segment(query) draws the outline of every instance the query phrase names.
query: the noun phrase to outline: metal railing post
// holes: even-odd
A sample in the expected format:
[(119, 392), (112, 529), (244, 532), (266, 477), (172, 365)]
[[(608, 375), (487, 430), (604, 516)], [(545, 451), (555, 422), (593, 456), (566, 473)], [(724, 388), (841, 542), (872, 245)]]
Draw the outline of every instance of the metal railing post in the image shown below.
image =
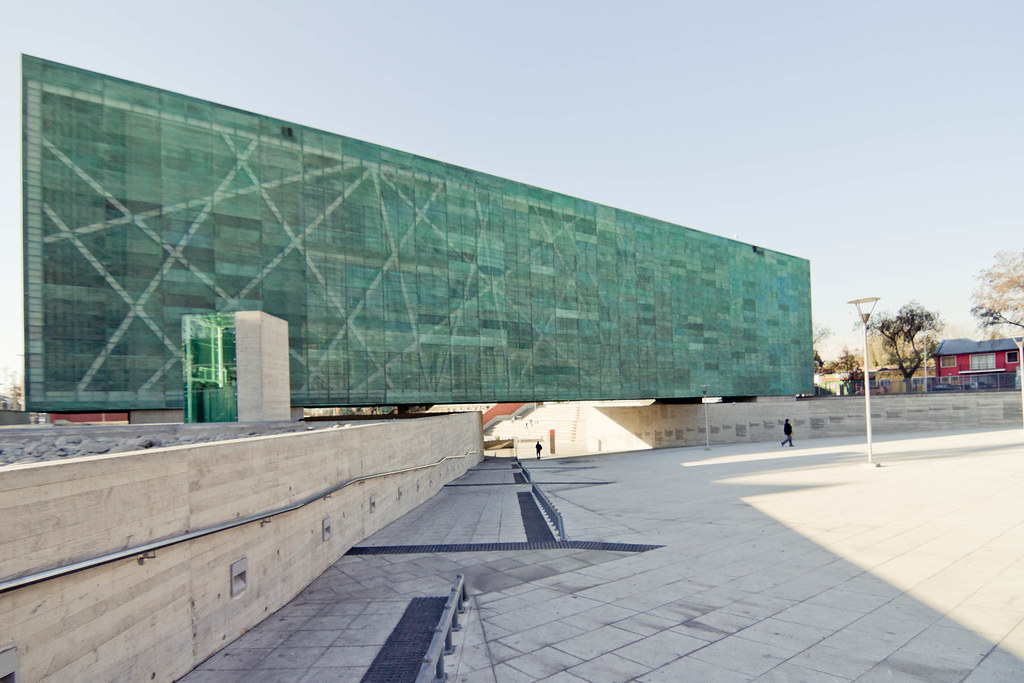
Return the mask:
[(459, 573), (448, 597), (438, 625), (434, 630), (434, 634), (416, 679), (416, 683), (442, 683), (447, 679), (444, 668), (444, 657), (453, 654), (456, 650), (452, 636), (453, 632), (462, 630), (457, 616), (466, 612), (465, 604), (468, 600), (468, 593), (463, 574)]

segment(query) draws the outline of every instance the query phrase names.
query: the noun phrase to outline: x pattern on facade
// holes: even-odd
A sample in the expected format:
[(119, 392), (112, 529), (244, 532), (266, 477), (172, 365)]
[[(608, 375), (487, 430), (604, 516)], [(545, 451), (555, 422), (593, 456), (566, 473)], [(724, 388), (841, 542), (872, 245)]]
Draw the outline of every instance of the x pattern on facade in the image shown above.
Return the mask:
[(811, 382), (801, 365), (809, 319), (809, 279), (806, 261), (376, 146), (26, 57), (24, 91), (27, 380), (30, 401), (45, 409), (160, 408), (181, 405), (180, 318), (185, 313), (260, 309), (290, 321), (293, 403), (312, 405), (698, 395), (700, 383), (715, 383), (723, 394), (796, 393)]

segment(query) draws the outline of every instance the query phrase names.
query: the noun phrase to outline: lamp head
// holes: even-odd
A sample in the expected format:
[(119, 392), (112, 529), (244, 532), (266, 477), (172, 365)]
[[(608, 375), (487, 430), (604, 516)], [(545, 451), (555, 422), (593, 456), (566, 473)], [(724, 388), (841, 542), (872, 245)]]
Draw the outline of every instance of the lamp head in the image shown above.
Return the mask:
[[(876, 304), (880, 297), (868, 297), (864, 298), (856, 299), (847, 302), (856, 306), (859, 315), (866, 326)], [(863, 311), (862, 306), (866, 306), (869, 302), (871, 306), (866, 313)]]

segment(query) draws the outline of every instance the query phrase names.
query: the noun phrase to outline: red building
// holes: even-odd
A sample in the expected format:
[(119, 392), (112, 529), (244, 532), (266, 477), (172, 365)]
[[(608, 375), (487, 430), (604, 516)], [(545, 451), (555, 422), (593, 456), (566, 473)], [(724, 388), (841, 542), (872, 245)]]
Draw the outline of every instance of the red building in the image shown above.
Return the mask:
[(1013, 388), (1016, 384), (1015, 376), (1020, 365), (1019, 350), (1013, 338), (977, 341), (966, 339), (942, 340), (935, 353), (938, 383), (956, 386), (970, 386), (977, 389), (996, 388)]

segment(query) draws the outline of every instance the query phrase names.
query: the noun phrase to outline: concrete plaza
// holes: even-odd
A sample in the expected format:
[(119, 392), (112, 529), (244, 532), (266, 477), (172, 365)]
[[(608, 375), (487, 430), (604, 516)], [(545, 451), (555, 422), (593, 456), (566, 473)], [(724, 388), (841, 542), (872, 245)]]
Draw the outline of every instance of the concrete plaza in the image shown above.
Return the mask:
[(360, 544), (364, 547), (481, 543), (477, 551), (346, 555), (286, 606), (181, 680), (188, 682), (361, 680), (413, 597), (446, 595), (458, 571), (467, 576), (472, 605), (447, 666), (450, 680), (473, 682), (556, 681), (1003, 681), (1024, 679), (1024, 435), (1020, 429), (969, 433), (936, 433), (875, 440), (875, 457), (884, 467), (867, 467), (863, 437), (804, 441), (783, 450), (776, 443), (670, 449), (523, 461), (540, 487), (563, 513), (569, 539), (662, 546), (642, 553), (572, 548), (492, 550), (486, 544), (528, 541), (516, 494), (530, 487), (515, 483), (511, 461), (490, 458), (423, 505)]

